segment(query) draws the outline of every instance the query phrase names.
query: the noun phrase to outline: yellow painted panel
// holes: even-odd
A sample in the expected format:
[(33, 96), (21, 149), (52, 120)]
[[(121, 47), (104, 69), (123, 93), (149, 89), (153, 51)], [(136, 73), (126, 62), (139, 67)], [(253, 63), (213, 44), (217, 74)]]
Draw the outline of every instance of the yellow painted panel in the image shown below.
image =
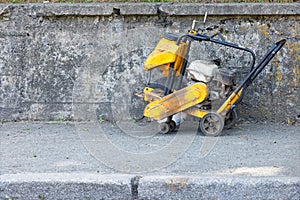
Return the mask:
[(202, 102), (207, 98), (209, 93), (207, 87), (204, 83), (197, 83), (177, 91), (158, 100), (152, 102), (147, 105), (144, 111), (144, 116), (152, 118), (156, 120), (160, 120), (179, 112), (183, 111), (189, 108)]
[(190, 108), (184, 111), (184, 112), (188, 114), (199, 118), (203, 118), (208, 112), (207, 112), (203, 110), (198, 109), (200, 108), (193, 107), (191, 108)]
[(149, 55), (144, 64), (144, 70), (150, 70), (157, 67), (161, 70), (164, 76), (167, 76), (169, 71), (170, 63), (174, 63), (174, 70), (176, 70), (176, 75), (177, 77), (180, 73), (185, 56), (187, 52), (188, 46), (188, 42), (182, 43), (180, 45), (176, 45), (176, 41), (171, 41), (163, 38), (157, 45), (153, 52)]
[(144, 68), (145, 70), (149, 70), (153, 68), (175, 62), (176, 58), (176, 53), (179, 47), (179, 46), (176, 45), (176, 41), (171, 41), (164, 38), (162, 39), (161, 39), (154, 50), (148, 57), (144, 64)]
[(161, 95), (162, 95), (164, 91), (160, 89), (154, 89), (149, 87), (145, 87), (144, 90), (144, 100), (150, 102), (161, 99)]
[(233, 92), (223, 104), (218, 110), (217, 113), (221, 114), (225, 111), (229, 111), (232, 105), (237, 101), (241, 94), (243, 89), (242, 89), (237, 93), (239, 94), (237, 94)]
[(182, 43), (182, 45), (181, 43), (177, 52), (177, 56), (174, 66), (174, 70), (178, 71), (176, 72), (176, 76), (178, 76), (180, 73), (184, 60), (185, 57), (187, 52), (188, 47), (188, 43)]

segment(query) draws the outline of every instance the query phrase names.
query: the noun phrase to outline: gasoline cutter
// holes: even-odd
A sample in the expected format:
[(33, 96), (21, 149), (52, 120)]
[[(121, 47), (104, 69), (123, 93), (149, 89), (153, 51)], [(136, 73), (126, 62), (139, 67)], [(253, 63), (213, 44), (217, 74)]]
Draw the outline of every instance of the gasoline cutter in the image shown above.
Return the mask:
[[(175, 119), (177, 115), (186, 114), (199, 118), (199, 128), (204, 135), (209, 136), (217, 136), (221, 135), (223, 129), (231, 127), (235, 122), (237, 118), (236, 108), (241, 102), (246, 93), (248, 87), (262, 71), (286, 42), (285, 38), (277, 42), (276, 41), (256, 65), (256, 56), (252, 50), (224, 40), (224, 37), (219, 33), (210, 36), (197, 32), (195, 27), (197, 23), (194, 19), (192, 26), (188, 33), (180, 36), (172, 34), (165, 34), (154, 49), (147, 58), (144, 64), (144, 69), (149, 75), (146, 86), (141, 93), (144, 100), (148, 102), (144, 110), (144, 116), (156, 120), (160, 123), (160, 129), (162, 133), (168, 133), (174, 131), (179, 124)], [(195, 60), (188, 63), (191, 44), (196, 41), (202, 43), (204, 42), (213, 43), (246, 52), (251, 58), (250, 66), (248, 66), (249, 72), (239, 84), (236, 83), (236, 72), (228, 68), (220, 68), (215, 61), (205, 60)], [(166, 77), (164, 83), (156, 82), (151, 82), (151, 77), (161, 74)], [(185, 75), (187, 77), (188, 83), (183, 87), (181, 86)], [(215, 102), (221, 102), (216, 108)]]

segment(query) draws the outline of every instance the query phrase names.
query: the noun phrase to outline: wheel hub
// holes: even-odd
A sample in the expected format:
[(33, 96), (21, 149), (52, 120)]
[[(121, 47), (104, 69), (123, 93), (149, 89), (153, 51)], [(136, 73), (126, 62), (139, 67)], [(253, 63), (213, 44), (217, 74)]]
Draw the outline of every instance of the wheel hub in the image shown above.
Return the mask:
[(216, 136), (220, 135), (223, 129), (224, 125), (224, 121), (222, 117), (217, 113), (208, 113), (200, 120), (199, 127), (202, 133), (208, 136)]
[(214, 127), (216, 125), (212, 122), (209, 122), (209, 127)]

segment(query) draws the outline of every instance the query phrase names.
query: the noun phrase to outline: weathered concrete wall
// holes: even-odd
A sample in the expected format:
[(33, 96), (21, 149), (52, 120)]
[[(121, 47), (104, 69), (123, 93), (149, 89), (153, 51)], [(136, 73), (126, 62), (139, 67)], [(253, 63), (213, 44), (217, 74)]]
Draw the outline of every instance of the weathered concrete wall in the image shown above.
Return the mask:
[[(219, 30), (228, 41), (253, 49), (259, 59), (275, 41), (286, 38), (288, 42), (253, 84), (244, 100), (240, 110), (243, 117), (248, 120), (255, 120), (286, 122), (291, 123), (299, 121), (300, 115), (299, 87), (300, 73), (299, 13), (300, 7), (299, 3), (289, 4), (161, 4), (52, 4), (0, 5), (0, 120), (45, 120), (94, 119), (98, 117), (106, 119), (118, 119), (139, 117), (144, 106), (132, 95), (141, 89), (147, 77), (143, 71), (143, 63), (145, 59), (165, 32), (172, 32), (178, 34), (185, 34), (190, 27), (193, 19), (201, 20), (206, 10), (210, 13), (205, 28), (201, 28), (204, 33), (211, 35)], [(233, 50), (206, 43), (195, 43), (192, 47), (191, 59), (201, 59), (222, 58), (222, 64), (239, 70), (239, 81), (246, 72), (249, 56)]]

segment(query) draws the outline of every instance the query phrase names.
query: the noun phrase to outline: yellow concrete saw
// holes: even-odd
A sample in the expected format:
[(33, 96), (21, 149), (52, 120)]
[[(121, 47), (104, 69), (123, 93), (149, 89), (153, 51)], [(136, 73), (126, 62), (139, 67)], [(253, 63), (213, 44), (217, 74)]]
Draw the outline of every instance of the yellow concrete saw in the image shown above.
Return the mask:
[[(284, 39), (279, 41), (274, 44), (257, 64), (255, 64), (255, 53), (250, 49), (231, 43), (225, 41), (223, 36), (219, 33), (209, 36), (200, 33), (195, 30), (196, 21), (193, 21), (192, 27), (187, 34), (179, 36), (171, 34), (165, 34), (151, 53), (146, 60), (144, 64), (144, 70), (150, 73), (147, 85), (141, 93), (145, 101), (149, 102), (144, 111), (144, 116), (159, 121), (162, 133), (168, 133), (174, 131), (179, 124), (175, 119), (177, 115), (187, 114), (200, 118), (199, 128), (204, 135), (209, 136), (217, 136), (221, 135), (223, 128), (232, 126), (237, 118), (236, 107), (242, 100), (249, 85), (260, 73), (287, 41)], [(236, 75), (234, 71), (229, 69), (220, 68), (216, 62), (204, 60), (196, 60), (188, 64), (191, 43), (195, 41), (202, 42), (209, 42), (244, 51), (250, 54), (252, 60), (249, 67), (249, 72), (241, 83), (236, 84)], [(158, 82), (151, 83), (151, 77), (155, 77), (160, 72), (166, 79), (162, 85)], [(188, 82), (185, 87), (182, 88), (183, 77), (187, 74)], [(214, 106), (214, 102), (219, 102), (218, 106)]]

